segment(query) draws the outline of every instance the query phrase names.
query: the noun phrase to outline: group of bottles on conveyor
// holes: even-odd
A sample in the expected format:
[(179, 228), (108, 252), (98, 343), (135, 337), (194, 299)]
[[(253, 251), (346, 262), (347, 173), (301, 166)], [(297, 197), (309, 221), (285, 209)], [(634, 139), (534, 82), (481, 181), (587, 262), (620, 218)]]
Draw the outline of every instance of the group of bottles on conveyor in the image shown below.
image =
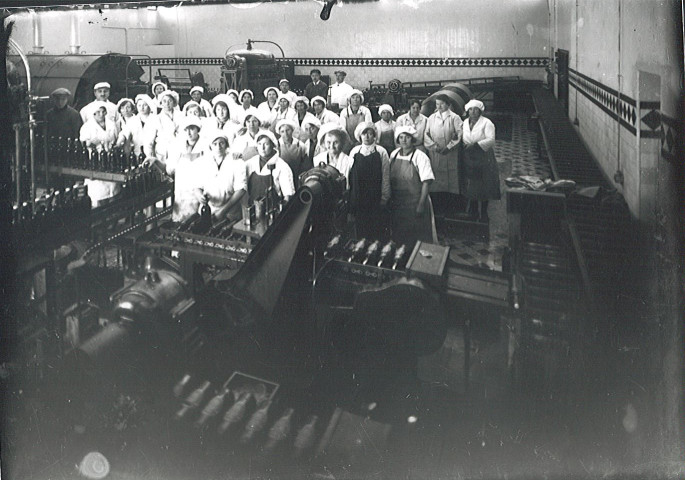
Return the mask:
[(391, 240), (381, 248), (381, 242), (378, 240), (371, 242), (364, 238), (357, 240), (351, 239), (343, 245), (341, 235), (336, 235), (331, 239), (327, 245), (324, 255), (329, 258), (337, 258), (349, 262), (360, 263), (364, 265), (395, 269), (402, 269), (405, 265), (411, 252), (405, 244), (398, 246)]
[(49, 142), (50, 164), (63, 167), (113, 173), (124, 173), (139, 166), (146, 158), (144, 148), (141, 146), (141, 152), (138, 156), (132, 151), (127, 155), (123, 147), (107, 145), (103, 148), (101, 144), (96, 148), (88, 147), (85, 142), (81, 142), (77, 139), (58, 137), (50, 137)]
[(228, 220), (225, 220), (219, 223), (212, 229), (212, 213), (210, 208), (206, 203), (200, 206), (199, 211), (195, 213), (182, 222), (176, 229), (177, 232), (185, 232), (197, 234), (207, 234), (218, 237), (221, 231), (225, 228), (231, 229), (232, 225), (228, 225)]
[(19, 242), (30, 242), (44, 234), (52, 231), (68, 229), (68, 225), (87, 217), (91, 210), (91, 202), (86, 185), (79, 183), (70, 188), (68, 186), (64, 191), (56, 190), (51, 190), (36, 198), (35, 203), (24, 202), (20, 205), (14, 205), (12, 222), (15, 240)]
[(201, 431), (214, 430), (219, 437), (238, 442), (243, 445), (259, 446), (264, 454), (292, 451), (296, 458), (301, 458), (313, 453), (315, 442), (322, 429), (318, 425), (318, 415), (302, 415), (298, 423), (295, 408), (277, 409), (269, 398), (250, 391), (231, 391), (225, 384), (212, 395), (210, 381), (204, 381), (194, 389), (188, 388), (191, 376), (186, 374), (174, 387), (174, 396), (182, 402), (174, 417), (178, 421), (191, 421), (195, 428)]

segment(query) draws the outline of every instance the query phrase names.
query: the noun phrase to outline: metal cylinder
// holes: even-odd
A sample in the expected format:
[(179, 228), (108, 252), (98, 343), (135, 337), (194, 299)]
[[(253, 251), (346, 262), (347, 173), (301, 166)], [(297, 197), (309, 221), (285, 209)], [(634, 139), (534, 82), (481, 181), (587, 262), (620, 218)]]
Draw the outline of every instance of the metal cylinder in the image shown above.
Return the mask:
[(21, 206), (21, 183), (22, 179), (21, 170), (22, 163), (21, 160), (21, 132), (20, 134), (21, 124), (14, 124), (15, 136), (15, 177), (16, 197), (16, 201), (17, 205)]
[(32, 15), (33, 41), (33, 52), (37, 54), (43, 53), (42, 28), (42, 19), (37, 13), (33, 12)]
[(73, 54), (79, 54), (81, 45), (80, 30), (80, 24), (77, 12), (72, 12), (71, 20), (70, 53)]

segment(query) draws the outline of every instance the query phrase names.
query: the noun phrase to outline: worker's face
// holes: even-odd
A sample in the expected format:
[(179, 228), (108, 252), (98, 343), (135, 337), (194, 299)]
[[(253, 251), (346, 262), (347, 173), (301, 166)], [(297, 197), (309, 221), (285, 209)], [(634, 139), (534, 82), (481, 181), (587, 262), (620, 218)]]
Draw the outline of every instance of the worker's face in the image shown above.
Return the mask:
[(279, 86), (281, 90), (283, 93), (287, 93), (289, 90), (289, 83), (285, 82), (282, 82)]
[(311, 140), (316, 140), (320, 128), (315, 125), (311, 124), (307, 124), (305, 128), (305, 130)]
[(449, 108), (449, 107), (448, 103), (442, 100), (438, 99), (436, 101), (436, 109), (440, 112), (446, 112)]
[(298, 113), (299, 114), (304, 114), (305, 111), (306, 113), (307, 107), (304, 102), (300, 101), (297, 101), (295, 105), (295, 109)]
[(230, 94), (229, 92), (229, 96), (237, 103), (238, 103), (238, 98), (237, 94), (233, 93), (232, 91)]
[(477, 121), (480, 117), (482, 112), (479, 108), (475, 107), (471, 107), (468, 111), (469, 117)]
[(259, 156), (263, 158), (267, 158), (271, 157), (275, 150), (275, 148), (271, 140), (267, 137), (261, 137), (257, 143), (257, 149)]
[(375, 129), (371, 128), (367, 128), (367, 129), (363, 131), (361, 135), (362, 143), (365, 145), (372, 145), (375, 141), (376, 134)]
[(244, 106), (251, 106), (252, 101), (252, 97), (249, 93), (245, 93), (242, 97), (242, 102)]
[(361, 98), (357, 93), (350, 98), (350, 102), (351, 106), (355, 107), (359, 107), (361, 104)]
[(383, 120), (387, 122), (389, 122), (392, 116), (392, 115), (389, 111), (385, 111), (385, 109), (380, 115)]
[(186, 130), (187, 138), (189, 141), (194, 142), (198, 140), (199, 138), (199, 132), (200, 132), (199, 128), (193, 125), (194, 126), (189, 126), (184, 130)]
[(339, 84), (340, 83), (344, 82), (345, 78), (345, 75), (341, 73), (337, 73), (335, 74), (336, 80)]
[(311, 78), (314, 83), (316, 83), (320, 80), (321, 74), (318, 72), (312, 72), (311, 74)]
[(270, 102), (276, 102), (277, 98), (278, 100), (278, 95), (275, 90), (271, 89), (267, 92), (267, 100)]
[(94, 91), (94, 92), (96, 100), (103, 101), (107, 101), (109, 97), (110, 93), (110, 89), (108, 88), (100, 88)]
[(330, 153), (337, 155), (342, 151), (342, 143), (339, 138), (335, 135), (327, 134), (324, 142), (326, 150)]
[(201, 108), (198, 106), (194, 105), (186, 109), (186, 115), (190, 115), (198, 117), (202, 116)]
[(247, 128), (251, 131), (254, 132), (258, 131), (261, 125), (261, 123), (257, 117), (253, 116), (252, 116), (247, 120), (246, 124)]
[(145, 115), (149, 115), (151, 112), (149, 106), (145, 101), (141, 99), (137, 103), (137, 110)]
[(161, 98), (160, 103), (163, 109), (167, 111), (172, 111), (176, 105), (175, 101), (170, 95), (166, 95)]
[(126, 102), (120, 106), (119, 113), (124, 116), (127, 117), (133, 116), (134, 112), (132, 103), (128, 102)]
[(192, 100), (198, 103), (199, 103), (202, 98), (202, 93), (196, 90), (190, 94)]
[(416, 116), (420, 113), (421, 105), (417, 102), (413, 102), (411, 106), (410, 107), (410, 113), (412, 116)]
[(289, 140), (292, 138), (293, 130), (292, 126), (288, 125), (282, 125), (279, 129), (278, 133), (283, 137)]
[(162, 85), (156, 85), (153, 92), (155, 96), (157, 96), (161, 94), (162, 92), (166, 90), (166, 88)]
[(413, 144), (413, 137), (410, 135), (406, 133), (401, 133), (398, 137), (398, 142), (400, 147), (405, 149), (410, 148)]
[(65, 95), (54, 95), (52, 98), (54, 106), (58, 109), (62, 109), (65, 108), (69, 100), (69, 96)]
[(101, 108), (96, 109), (94, 113), (94, 117), (96, 121), (100, 122), (104, 121), (106, 117), (107, 111), (104, 107), (99, 107)]
[(225, 121), (228, 117), (229, 112), (228, 108), (225, 104), (221, 103), (217, 103), (215, 107), (215, 113), (218, 119), (222, 121)]
[(282, 111), (284, 111), (289, 107), (290, 103), (287, 99), (283, 98), (281, 98), (279, 102), (279, 105)]
[(225, 156), (228, 145), (227, 141), (223, 138), (216, 138), (212, 143), (212, 150), (215, 157), (221, 157)]
[(313, 103), (313, 106), (315, 113), (319, 114), (323, 111), (324, 107), (324, 105), (322, 102), (318, 101), (317, 101)]

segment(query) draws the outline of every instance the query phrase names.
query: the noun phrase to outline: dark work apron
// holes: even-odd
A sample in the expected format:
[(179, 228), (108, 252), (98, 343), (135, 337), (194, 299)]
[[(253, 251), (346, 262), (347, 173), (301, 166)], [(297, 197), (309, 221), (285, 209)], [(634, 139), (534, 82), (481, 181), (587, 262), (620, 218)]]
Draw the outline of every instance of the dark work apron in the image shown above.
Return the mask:
[[(254, 201), (265, 196), (267, 194), (267, 190), (271, 187), (271, 175), (260, 175), (256, 172), (252, 172), (248, 178), (247, 184), (248, 186), (248, 205), (252, 205)], [(272, 202), (278, 200), (278, 194), (273, 190), (270, 200)]]
[(428, 195), (423, 214), (418, 218), (415, 213), (421, 194), (422, 185), (417, 168), (413, 163), (415, 150), (410, 160), (397, 160), (397, 153), (390, 160), (390, 175), (392, 194), (392, 238), (398, 245), (403, 244), (412, 250), (417, 240), (433, 243), (437, 242), (435, 230), (432, 205)]
[(499, 184), (499, 172), (493, 150), (486, 152), (479, 148), (463, 149), (463, 167), (462, 194), (468, 199), (481, 201), (492, 200), (499, 200), (501, 196)]
[(384, 148), (385, 148), (388, 153), (390, 153), (395, 149), (394, 138), (394, 129), (390, 128), (389, 129), (380, 131), (380, 135), (377, 143)]
[(365, 238), (372, 240), (385, 240), (388, 234), (388, 222), (383, 214), (380, 203), (382, 194), (382, 162), (380, 153), (375, 149), (370, 155), (364, 155), (358, 151), (354, 156), (354, 163), (350, 172), (350, 211), (355, 217), (355, 226), (357, 239)]
[(347, 107), (348, 116), (346, 117), (345, 124), (345, 128), (351, 140), (353, 146), (361, 144), (356, 139), (354, 134), (356, 129), (357, 125), (364, 121), (365, 117), (360, 108), (357, 114), (353, 114), (350, 107)]

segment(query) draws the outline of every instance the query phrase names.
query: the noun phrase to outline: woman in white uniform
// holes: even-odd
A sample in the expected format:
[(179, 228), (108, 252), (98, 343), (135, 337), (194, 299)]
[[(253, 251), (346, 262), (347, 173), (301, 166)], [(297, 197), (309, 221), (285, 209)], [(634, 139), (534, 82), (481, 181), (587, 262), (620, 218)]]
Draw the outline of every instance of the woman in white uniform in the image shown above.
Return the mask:
[(203, 98), (204, 88), (200, 86), (194, 86), (190, 89), (189, 93), (192, 100), (200, 105), (205, 117), (212, 117), (212, 106), (209, 101)]
[[(340, 124), (347, 133), (349, 139), (354, 139), (354, 133), (357, 125), (363, 122), (372, 122), (372, 116), (370, 110), (362, 104), (364, 101), (364, 97), (361, 91), (353, 88), (348, 99), (348, 106), (340, 112)], [(355, 141), (357, 140), (352, 140), (354, 146), (360, 144)]]
[(211, 153), (207, 152), (198, 159), (199, 187), (195, 190), (196, 198), (201, 205), (209, 205), (213, 218), (218, 221), (225, 219), (236, 220), (242, 218), (241, 201), (247, 189), (244, 161), (233, 158), (228, 151), (229, 143), (226, 134), (222, 131), (217, 131), (209, 136)]
[(118, 137), (116, 143), (117, 147), (123, 147), (126, 155), (133, 151), (138, 155), (140, 152), (141, 143), (137, 145), (133, 143), (135, 131), (136, 140), (142, 141), (142, 128), (136, 114), (133, 100), (126, 98), (122, 98), (117, 104), (118, 118), (117, 122), (118, 126)]
[(323, 124), (328, 123), (339, 123), (339, 116), (326, 108), (326, 99), (320, 96), (316, 96), (311, 99), (311, 103), (314, 113), (315, 117)]
[(298, 96), (294, 106), (297, 115), (295, 116), (296, 128), (293, 136), (303, 142), (307, 140), (308, 136), (303, 127), (303, 123), (314, 116), (308, 112), (309, 104), (309, 99), (304, 96)]
[(178, 95), (172, 91), (167, 90), (160, 94), (160, 100), (162, 108), (161, 112), (149, 121), (147, 123), (145, 129), (145, 135), (147, 139), (145, 149), (148, 156), (154, 156), (160, 159), (165, 159), (169, 148), (174, 142), (183, 117), (181, 113), (177, 108), (178, 102)]
[(219, 94), (212, 99), (213, 109), (213, 117), (207, 119), (206, 123), (211, 126), (211, 130), (220, 130), (226, 133), (230, 146), (232, 144), (240, 129), (240, 125), (236, 124), (232, 119), (231, 100), (229, 96), (225, 94)]
[(395, 122), (392, 118), (394, 112), (391, 106), (387, 104), (384, 104), (379, 107), (378, 112), (381, 118), (380, 120), (375, 123), (377, 134), (376, 142), (389, 152), (393, 151), (395, 149), (394, 136)]
[(290, 90), (290, 84), (288, 80), (284, 78), (279, 81), (280, 96), (281, 95), (288, 97), (290, 101), (290, 105), (294, 107), (295, 102), (297, 98), (297, 94)]
[(316, 156), (322, 152), (322, 147), (318, 140), (318, 134), (321, 127), (319, 120), (314, 118), (304, 120), (303, 125), (304, 129), (308, 136), (308, 138), (304, 144), (307, 155), (307, 163), (304, 172), (314, 167), (313, 161)]
[(450, 110), (449, 98), (445, 95), (439, 95), (436, 99), (436, 111), (428, 119), (424, 137), (424, 144), (428, 151), (435, 179), (431, 185), (430, 191), (435, 209), (443, 214), (455, 208), (457, 203), (457, 196), (460, 192), (459, 169), (459, 151), (458, 147), (462, 137), (462, 120), (457, 114)]
[[(107, 106), (104, 101), (99, 104), (94, 104), (93, 119), (84, 123), (80, 130), (80, 141), (85, 143), (88, 148), (99, 153), (103, 151), (109, 152), (117, 139), (118, 134), (116, 124), (108, 118)], [(106, 200), (113, 197), (120, 191), (119, 183), (97, 180), (86, 179), (84, 183), (88, 186), (88, 193), (91, 199), (93, 207), (99, 206)]]
[(272, 179), (274, 189), (270, 201), (288, 201), (295, 193), (295, 189), (292, 171), (288, 165), (279, 157), (277, 149), (277, 141), (273, 133), (267, 130), (261, 130), (256, 137), (258, 154), (247, 160), (245, 164), (248, 190), (248, 204), (252, 204), (256, 200), (266, 195), (271, 185)]
[(257, 149), (256, 136), (261, 130), (261, 122), (256, 115), (248, 114), (245, 120), (245, 125), (246, 131), (241, 135), (237, 136), (231, 146), (231, 153), (233, 158), (246, 160), (257, 154)]
[(282, 120), (290, 120), (294, 122), (297, 117), (297, 112), (291, 106), (289, 97), (281, 95), (279, 95), (276, 109), (273, 111), (269, 121), (269, 126), (267, 127), (262, 124), (263, 128), (269, 128), (273, 133), (277, 134), (277, 125)]
[(135, 103), (138, 113), (132, 118), (126, 121), (118, 136), (117, 146), (124, 146), (126, 153), (133, 151), (137, 156), (144, 152), (146, 139), (145, 132), (145, 125), (157, 114), (153, 113), (156, 109), (152, 99), (146, 94), (138, 94), (135, 99)]
[(201, 185), (201, 179), (198, 159), (209, 151), (207, 144), (201, 140), (200, 135), (202, 124), (199, 118), (195, 116), (189, 116), (183, 120), (182, 129), (183, 133), (179, 133), (179, 137), (175, 143), (169, 150), (167, 158), (163, 160), (152, 157), (147, 161), (151, 164), (156, 166), (167, 174), (174, 177), (174, 201), (172, 213), (172, 221), (177, 222), (182, 222), (199, 211), (200, 203), (195, 192)]
[(434, 178), (429, 159), (426, 154), (416, 148), (417, 131), (411, 126), (400, 126), (395, 131), (396, 140), (400, 147), (393, 151), (390, 156), (390, 179), (392, 195), (391, 210), (392, 238), (398, 244), (404, 244), (411, 249), (418, 240), (437, 244), (437, 238), (431, 201), (429, 195), (429, 187)]
[(410, 111), (398, 117), (396, 124), (396, 128), (402, 126), (410, 126), (414, 127), (417, 133), (415, 147), (425, 153), (427, 152), (424, 146), (424, 137), (428, 118), (420, 112), (422, 105), (420, 101), (415, 99), (410, 102)]
[(274, 112), (278, 109), (279, 91), (276, 87), (267, 87), (263, 92), (265, 99), (257, 108), (261, 122), (262, 121), (264, 128), (269, 128), (271, 124), (271, 118)]
[(485, 108), (483, 102), (476, 100), (471, 100), (466, 104), (465, 109), (468, 113), (468, 118), (463, 125), (464, 159), (463, 157), (464, 175), (462, 191), (469, 203), (467, 209), (468, 213), (482, 222), (488, 222), (488, 200), (499, 200), (501, 197), (499, 181), (499, 172), (494, 152), (495, 140), (495, 126), (492, 121), (481, 115)]
[(240, 92), (239, 98), (241, 103), (235, 110), (236, 121), (240, 124), (243, 124), (245, 119), (247, 115), (260, 115), (256, 107), (252, 105), (254, 99), (254, 95), (252, 91), (247, 89), (245, 89)]
[(169, 89), (164, 82), (158, 81), (153, 83), (151, 87), (152, 98), (155, 105), (156, 109), (154, 113), (158, 113), (162, 110), (161, 101), (161, 94)]
[(318, 135), (320, 143), (323, 143), (325, 150), (314, 158), (314, 166), (326, 165), (330, 165), (337, 169), (346, 179), (347, 188), (349, 188), (349, 174), (353, 164), (353, 159), (343, 152), (343, 147), (346, 143), (346, 133), (339, 125), (331, 124), (322, 125)]
[(298, 175), (303, 172), (306, 166), (307, 152), (304, 144), (299, 139), (293, 138), (293, 133), (296, 127), (295, 122), (288, 119), (280, 120), (277, 126), (277, 131), (280, 136), (277, 147), (279, 152), (279, 156), (288, 164), (292, 171), (296, 187), (298, 186)]

